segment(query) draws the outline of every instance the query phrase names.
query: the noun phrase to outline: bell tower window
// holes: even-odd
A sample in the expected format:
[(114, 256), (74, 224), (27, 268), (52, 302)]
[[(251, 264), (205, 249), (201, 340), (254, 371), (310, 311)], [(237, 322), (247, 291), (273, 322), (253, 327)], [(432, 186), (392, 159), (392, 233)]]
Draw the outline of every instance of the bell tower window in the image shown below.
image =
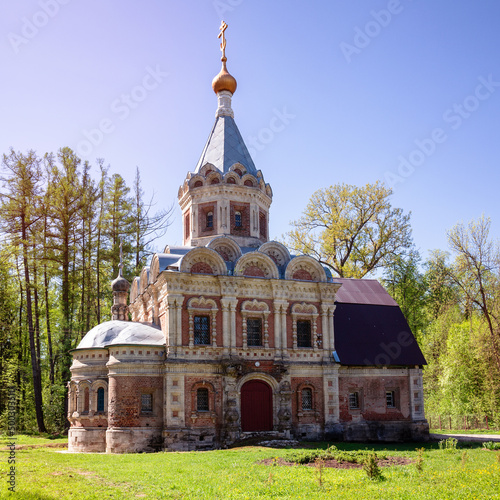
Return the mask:
[(206, 214), (206, 228), (208, 229), (212, 229), (213, 227), (213, 212), (211, 211)]
[(235, 227), (240, 228), (242, 227), (242, 216), (241, 212), (237, 211), (235, 213)]

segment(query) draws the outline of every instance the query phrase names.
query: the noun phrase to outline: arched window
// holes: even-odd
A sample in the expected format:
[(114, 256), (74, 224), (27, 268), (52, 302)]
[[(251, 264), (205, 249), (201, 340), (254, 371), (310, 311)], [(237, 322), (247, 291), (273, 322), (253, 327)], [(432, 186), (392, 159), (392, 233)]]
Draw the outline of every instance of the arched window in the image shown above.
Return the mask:
[(196, 403), (197, 411), (209, 411), (209, 392), (207, 388), (199, 388), (197, 391), (197, 398)]
[(206, 218), (206, 228), (208, 229), (212, 229), (213, 227), (213, 212), (211, 211), (207, 213)]
[(89, 411), (90, 401), (90, 397), (89, 388), (85, 388), (84, 393), (84, 406), (83, 411), (84, 413), (88, 413)]
[(242, 216), (241, 212), (237, 211), (235, 213), (235, 227), (239, 228), (242, 227)]
[(313, 408), (313, 398), (312, 389), (308, 388), (304, 388), (301, 395), (302, 397), (302, 409), (303, 411), (312, 410)]
[(103, 412), (105, 411), (104, 406), (104, 398), (105, 394), (104, 392), (104, 388), (100, 387), (97, 391), (97, 412)]

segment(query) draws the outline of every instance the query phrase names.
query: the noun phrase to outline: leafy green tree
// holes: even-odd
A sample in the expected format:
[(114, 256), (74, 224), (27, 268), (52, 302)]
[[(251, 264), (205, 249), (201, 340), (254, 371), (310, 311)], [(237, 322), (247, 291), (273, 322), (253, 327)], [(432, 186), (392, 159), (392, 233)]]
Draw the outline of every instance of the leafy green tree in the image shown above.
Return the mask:
[(32, 294), (33, 290), (32, 277), (30, 273), (30, 259), (32, 262), (33, 226), (41, 217), (39, 210), (42, 174), (40, 166), (41, 161), (33, 150), (25, 154), (11, 150), (9, 154), (3, 154), (3, 172), (0, 181), (4, 190), (0, 193), (0, 231), (10, 236), (10, 245), (17, 253), (22, 264), (23, 280), (23, 287), (25, 295), (26, 313), (31, 360), (33, 386), (37, 424), (39, 432), (46, 432), (43, 414), (42, 377), (36, 338), (35, 323)]
[(426, 307), (427, 297), (427, 284), (423, 275), (419, 269), (420, 256), (417, 251), (413, 250), (406, 256), (396, 256), (386, 268), (382, 281), (383, 285), (399, 305), (413, 333), (419, 338), (421, 332), (427, 323)]
[(75, 346), (74, 335), (74, 327), (75, 307), (80, 289), (79, 276), (76, 272), (77, 245), (79, 236), (76, 229), (82, 224), (84, 200), (80, 171), (81, 161), (70, 148), (61, 148), (55, 158), (52, 154), (46, 156), (47, 167), (50, 171), (50, 183), (47, 187), (47, 196), (50, 202), (47, 206), (50, 223), (48, 233), (49, 238), (48, 245), (50, 257), (57, 269), (61, 287), (60, 298), (61, 323), (60, 328), (62, 335), (60, 343), (61, 376), (64, 381), (69, 380), (71, 359), (69, 352)]
[(382, 267), (386, 266), (396, 257), (403, 254), (411, 248), (412, 243), (410, 221), (410, 214), (404, 214), (402, 209), (392, 207), (389, 199), (393, 191), (378, 182), (360, 187), (344, 184), (338, 184), (325, 189), (320, 189), (313, 194), (301, 218), (292, 222), (293, 230), (287, 233), (289, 245), (295, 252), (310, 255), (331, 268), (338, 276), (360, 278)]
[(449, 253), (438, 250), (433, 250), (424, 265), (425, 271), (424, 279), (427, 285), (427, 308), (431, 319), (437, 319), (447, 308), (457, 304), (458, 299), (457, 287), (454, 281), (451, 277), (451, 266), (448, 261), (449, 257)]
[(457, 224), (448, 234), (449, 243), (452, 250), (456, 252), (457, 256), (450, 273), (451, 277), (460, 290), (467, 304), (478, 309), (487, 326), (491, 340), (491, 346), (499, 373), (500, 373), (500, 246), (489, 239), (489, 233), (491, 222), (489, 218), (482, 216), (479, 220), (470, 222), (466, 225), (462, 223)]
[(124, 179), (118, 174), (113, 174), (109, 180), (108, 186), (105, 195), (105, 203), (104, 234), (107, 240), (107, 246), (106, 259), (111, 267), (112, 276), (116, 277), (118, 273), (120, 258), (120, 243), (123, 243), (123, 250), (125, 258), (125, 274), (132, 275), (130, 262), (128, 258), (133, 252), (133, 237), (134, 233), (133, 228), (132, 201), (130, 195), (130, 189), (126, 184)]

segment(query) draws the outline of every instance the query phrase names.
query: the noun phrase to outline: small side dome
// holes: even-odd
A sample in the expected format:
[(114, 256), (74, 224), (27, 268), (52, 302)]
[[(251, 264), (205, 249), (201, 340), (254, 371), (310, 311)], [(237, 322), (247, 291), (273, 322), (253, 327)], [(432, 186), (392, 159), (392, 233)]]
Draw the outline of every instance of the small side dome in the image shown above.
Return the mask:
[(127, 292), (130, 288), (130, 283), (122, 276), (120, 271), (119, 276), (114, 280), (113, 280), (111, 284), (113, 293), (114, 292)]

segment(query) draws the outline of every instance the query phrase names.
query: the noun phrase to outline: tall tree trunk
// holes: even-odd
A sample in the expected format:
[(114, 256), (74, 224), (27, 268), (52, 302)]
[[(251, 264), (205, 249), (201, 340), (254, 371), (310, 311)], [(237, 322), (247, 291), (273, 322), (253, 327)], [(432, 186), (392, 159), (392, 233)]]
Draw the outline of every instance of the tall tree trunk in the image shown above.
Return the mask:
[(24, 274), (26, 290), (26, 306), (28, 326), (32, 370), (35, 404), (35, 410), (38, 428), (39, 432), (46, 432), (43, 415), (42, 385), (41, 384), (41, 373), (36, 350), (35, 337), (31, 297), (31, 288), (28, 261), (27, 230), (23, 216), (21, 221), (23, 257)]
[(45, 318), (47, 337), (47, 342), (49, 361), (49, 378), (51, 389), (54, 385), (55, 381), (55, 364), (53, 351), (51, 325), (49, 295), (49, 280), (47, 266), (47, 239), (48, 219), (46, 214), (44, 220), (44, 242), (43, 246), (44, 264), (44, 289), (45, 311)]

